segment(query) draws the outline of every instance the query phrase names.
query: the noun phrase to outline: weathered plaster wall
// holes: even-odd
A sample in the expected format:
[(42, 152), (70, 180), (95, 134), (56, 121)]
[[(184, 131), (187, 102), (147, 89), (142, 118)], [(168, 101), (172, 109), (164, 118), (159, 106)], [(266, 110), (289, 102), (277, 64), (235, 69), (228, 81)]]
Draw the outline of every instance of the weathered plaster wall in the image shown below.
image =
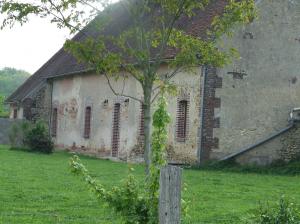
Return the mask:
[[(136, 136), (137, 130), (135, 127), (135, 120), (138, 116), (138, 110), (139, 106), (137, 102), (130, 100), (129, 106), (125, 106), (124, 98), (114, 96), (111, 92), (104, 76), (94, 75), (86, 75), (80, 75), (58, 79), (53, 82), (53, 94), (52, 98), (53, 106), (58, 108), (58, 126), (56, 142), (59, 146), (68, 147), (73, 146), (79, 148), (85, 148), (89, 150), (103, 155), (110, 156), (110, 152), (112, 128), (113, 110), (115, 102), (121, 103), (121, 129), (119, 157), (127, 157), (126, 149), (135, 145), (133, 136)], [(91, 124), (91, 135), (89, 139), (83, 138), (84, 130), (84, 113), (87, 106), (92, 107)], [(136, 83), (131, 80), (126, 80), (126, 93), (136, 95), (137, 89)], [(114, 83), (114, 88), (121, 90), (123, 82)], [(108, 104), (104, 105), (104, 100), (108, 100)]]
[(214, 130), (214, 136), (219, 138), (219, 149), (214, 149), (211, 154), (211, 158), (220, 158), (238, 150), (246, 145), (250, 145), (282, 128), (286, 127), (289, 113), (292, 108), (300, 106), (300, 33), (300, 25), (299, 21), (300, 15), (300, 1), (276, 0), (263, 0), (258, 2), (259, 14), (259, 18), (248, 27), (237, 30), (232, 40), (225, 41), (226, 46), (233, 46), (239, 50), (241, 56), (239, 60), (235, 60), (233, 64), (223, 69), (219, 70), (219, 75), (223, 77), (223, 84), (222, 88), (217, 90), (217, 95), (221, 100), (221, 108), (216, 111), (220, 118), (220, 128)]
[[(110, 89), (104, 76), (92, 74), (84, 74), (55, 79), (53, 82), (53, 93), (52, 97), (53, 107), (58, 108), (58, 125), (57, 136), (55, 140), (58, 146), (84, 150), (90, 153), (102, 156), (111, 156), (112, 130), (113, 111), (115, 103), (121, 103), (120, 137), (119, 158), (124, 159), (128, 159), (132, 154), (132, 150), (135, 151), (140, 147), (140, 138), (139, 134), (141, 113), (141, 106), (139, 102), (129, 99), (129, 104), (125, 102), (126, 97), (116, 97)], [(168, 109), (172, 118), (172, 122), (169, 128), (170, 134), (168, 143), (172, 161), (185, 161), (196, 160), (197, 152), (197, 143), (199, 123), (200, 89), (201, 72), (198, 68), (194, 74), (183, 73), (178, 75), (173, 81), (178, 84), (178, 88), (180, 93), (179, 98), (183, 94), (188, 94), (190, 104), (188, 126), (188, 137), (186, 143), (177, 143), (175, 137), (176, 125), (177, 97), (168, 97), (169, 105)], [(124, 89), (124, 94), (142, 98), (142, 91), (140, 85), (133, 79), (128, 78), (125, 82)], [(84, 113), (87, 106), (92, 107), (91, 135), (89, 139), (83, 138), (84, 126)], [(111, 83), (117, 91), (121, 92), (123, 88), (123, 78)], [(108, 101), (107, 105), (104, 104), (105, 100)], [(161, 73), (167, 68), (162, 68)]]
[[(201, 68), (198, 68), (189, 74), (190, 73), (183, 73), (176, 76), (173, 80), (177, 87), (178, 95), (174, 97), (169, 97), (168, 102), (169, 103), (168, 110), (171, 116), (172, 121), (169, 127), (169, 139), (168, 143), (171, 156), (171, 160), (174, 162), (178, 162), (193, 163), (197, 161), (197, 155), (199, 140), (199, 131), (201, 120), (200, 121), (201, 98), (201, 81), (203, 80)], [(188, 104), (189, 110), (187, 120), (187, 138), (185, 142), (181, 142), (177, 141), (176, 136), (177, 123), (176, 120), (177, 115), (178, 101), (184, 99), (185, 99), (189, 102)]]

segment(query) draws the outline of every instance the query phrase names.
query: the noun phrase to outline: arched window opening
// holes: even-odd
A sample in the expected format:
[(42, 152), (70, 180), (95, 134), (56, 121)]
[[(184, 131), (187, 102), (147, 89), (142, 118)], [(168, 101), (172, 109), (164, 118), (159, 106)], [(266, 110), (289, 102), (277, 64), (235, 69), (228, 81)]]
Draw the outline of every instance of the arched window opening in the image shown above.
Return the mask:
[(85, 116), (84, 131), (84, 138), (88, 139), (89, 137), (90, 139), (91, 127), (91, 107), (86, 107), (85, 112)]
[(144, 110), (145, 112), (144, 108), (144, 104), (141, 103), (140, 112), (140, 119), (139, 130), (139, 134), (142, 138), (144, 135)]
[(182, 100), (178, 102), (177, 119), (177, 128), (176, 133), (177, 141), (180, 142), (185, 142), (187, 138), (187, 130), (188, 112), (188, 101), (186, 100)]
[(56, 137), (57, 135), (57, 131), (58, 115), (58, 109), (56, 108), (54, 108), (52, 114), (52, 120), (51, 133), (52, 137)]
[(121, 107), (120, 103), (116, 103), (114, 106), (113, 116), (112, 133), (112, 157), (117, 157), (118, 155), (119, 148), (120, 134), (120, 113)]

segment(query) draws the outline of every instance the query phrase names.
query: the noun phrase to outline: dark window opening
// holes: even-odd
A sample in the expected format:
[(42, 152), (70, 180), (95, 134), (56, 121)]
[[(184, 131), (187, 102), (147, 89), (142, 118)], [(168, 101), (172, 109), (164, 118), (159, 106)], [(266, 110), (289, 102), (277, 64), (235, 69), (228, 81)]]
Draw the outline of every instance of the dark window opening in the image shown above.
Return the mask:
[(18, 117), (18, 109), (14, 109), (13, 114), (14, 112), (13, 117), (15, 119), (19, 118)]
[(187, 126), (188, 108), (188, 101), (184, 100), (180, 101), (179, 101), (178, 105), (177, 118), (177, 140), (180, 142), (185, 142), (187, 138)]
[(58, 115), (58, 110), (59, 109), (55, 108), (53, 110), (52, 118), (52, 122), (51, 133), (52, 137), (56, 137), (57, 135), (57, 131)]
[(117, 157), (118, 155), (119, 148), (120, 132), (120, 104), (118, 103), (117, 102), (114, 106), (113, 116), (112, 133), (112, 157)]
[(140, 119), (139, 130), (139, 134), (140, 136), (144, 136), (144, 110), (145, 112), (144, 106), (145, 105), (141, 104), (140, 113)]
[(84, 132), (84, 138), (90, 138), (91, 128), (91, 107), (86, 107), (85, 114)]
[(16, 119), (17, 119), (17, 114), (18, 110), (16, 109), (14, 109), (13, 112), (13, 118)]

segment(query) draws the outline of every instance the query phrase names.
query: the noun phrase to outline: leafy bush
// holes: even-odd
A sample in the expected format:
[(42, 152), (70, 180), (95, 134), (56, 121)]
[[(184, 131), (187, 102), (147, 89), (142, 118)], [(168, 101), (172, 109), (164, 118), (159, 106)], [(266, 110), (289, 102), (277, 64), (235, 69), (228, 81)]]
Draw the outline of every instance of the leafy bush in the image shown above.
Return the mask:
[[(120, 186), (115, 186), (111, 189), (107, 189), (95, 179), (91, 177), (89, 173), (76, 154), (71, 160), (71, 164), (72, 172), (78, 175), (83, 177), (84, 181), (88, 184), (89, 189), (95, 194), (96, 198), (107, 204), (111, 208), (119, 215), (123, 218), (126, 224), (145, 224), (150, 223), (150, 212), (148, 206), (146, 192), (142, 189), (145, 189), (144, 186), (139, 185), (135, 177), (132, 173), (128, 175), (127, 179), (122, 182), (124, 183)], [(130, 170), (133, 171), (133, 169)]]
[(21, 121), (23, 122), (18, 122), (13, 124), (10, 129), (8, 134), (11, 147), (11, 148), (16, 149), (22, 149), (26, 147), (25, 144), (25, 140), (26, 136), (31, 128), (32, 128), (32, 124), (30, 122), (26, 121)]
[(40, 121), (34, 124), (28, 121), (21, 121), (23, 122), (18, 122), (13, 124), (9, 132), (9, 137), (11, 148), (12, 149), (14, 150), (27, 151), (39, 152), (48, 154), (53, 152), (54, 146), (54, 145), (48, 131), (48, 127), (47, 126), (44, 122)]
[(261, 205), (258, 211), (254, 215), (251, 220), (250, 223), (261, 224), (300, 224), (300, 214), (299, 212), (293, 203), (291, 203), (283, 197), (282, 197), (279, 202), (277, 207), (272, 208), (271, 209), (269, 205), (265, 206)]
[(49, 133), (47, 126), (44, 122), (40, 121), (38, 121), (38, 122), (34, 124), (32, 128), (26, 133), (25, 140), (25, 144), (29, 147), (31, 151), (39, 152), (48, 154), (53, 152), (54, 148), (54, 145)]

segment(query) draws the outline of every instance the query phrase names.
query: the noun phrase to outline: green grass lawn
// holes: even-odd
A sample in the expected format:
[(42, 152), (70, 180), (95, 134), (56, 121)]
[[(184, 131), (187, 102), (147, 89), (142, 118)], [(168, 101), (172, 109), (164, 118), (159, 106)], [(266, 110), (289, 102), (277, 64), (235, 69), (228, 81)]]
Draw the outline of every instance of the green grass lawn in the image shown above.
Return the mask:
[[(0, 223), (8, 224), (13, 223), (106, 223), (122, 223), (109, 209), (93, 198), (92, 193), (88, 192), (85, 184), (77, 177), (71, 174), (68, 165), (70, 154), (63, 152), (58, 152), (51, 155), (46, 155), (8, 150), (5, 146), (0, 146)], [(183, 198), (191, 201), (189, 213), (191, 217), (190, 223), (243, 223), (243, 219), (254, 209), (258, 207), (260, 201), (267, 202), (271, 204), (278, 202), (282, 194), (300, 204), (300, 177), (250, 174), (209, 171), (184, 170), (184, 182), (188, 184), (188, 192), (184, 193)], [(118, 163), (85, 157), (81, 157), (82, 161), (94, 176), (98, 178), (105, 186), (110, 187), (118, 183), (128, 172), (128, 165), (124, 163)], [(142, 179), (143, 175), (143, 166), (135, 165), (137, 175)]]

